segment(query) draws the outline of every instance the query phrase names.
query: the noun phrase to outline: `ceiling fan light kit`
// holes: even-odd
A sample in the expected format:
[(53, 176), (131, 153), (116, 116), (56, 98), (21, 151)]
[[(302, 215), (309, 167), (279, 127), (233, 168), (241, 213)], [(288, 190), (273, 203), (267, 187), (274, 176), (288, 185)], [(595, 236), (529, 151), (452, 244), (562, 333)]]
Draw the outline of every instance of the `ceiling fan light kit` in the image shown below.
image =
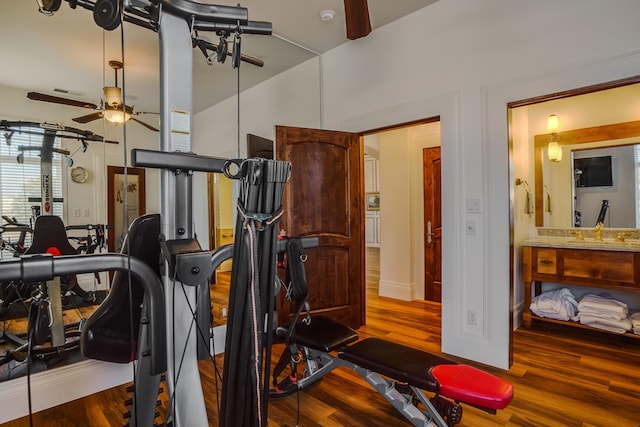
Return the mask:
[(116, 106), (120, 104), (122, 98), (121, 93), (121, 89), (118, 87), (104, 87), (104, 95), (106, 104), (110, 106)]
[(121, 124), (131, 119), (131, 115), (127, 112), (121, 109), (117, 109), (106, 106), (103, 113), (103, 117), (110, 122), (116, 124)]
[(127, 105), (123, 103), (122, 90), (118, 85), (118, 79), (117, 72), (124, 67), (122, 61), (111, 60), (108, 65), (114, 70), (115, 78), (115, 86), (105, 86), (103, 89), (103, 98), (100, 107), (91, 103), (65, 98), (34, 92), (28, 92), (27, 98), (34, 100), (91, 109), (96, 111), (86, 115), (72, 118), (73, 121), (80, 123), (88, 123), (102, 118), (116, 125), (132, 120), (150, 130), (158, 132), (160, 130), (148, 124), (133, 117), (138, 115), (151, 113), (134, 112), (133, 107)]

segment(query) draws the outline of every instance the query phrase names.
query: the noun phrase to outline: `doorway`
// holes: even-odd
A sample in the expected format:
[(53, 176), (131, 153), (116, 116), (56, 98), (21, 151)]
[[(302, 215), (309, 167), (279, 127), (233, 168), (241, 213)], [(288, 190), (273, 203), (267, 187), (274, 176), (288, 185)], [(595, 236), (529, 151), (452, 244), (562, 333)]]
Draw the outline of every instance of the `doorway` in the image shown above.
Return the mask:
[[(365, 263), (367, 294), (402, 300), (427, 300), (427, 293), (425, 286), (425, 258), (431, 244), (427, 240), (427, 223), (425, 219), (423, 150), (440, 146), (440, 124), (439, 117), (362, 133), (365, 157), (364, 164), (366, 258)], [(377, 306), (384, 299), (375, 301)]]
[[(640, 76), (629, 78), (508, 103), (513, 161), (510, 166), (510, 175), (516, 179), (511, 182), (513, 198), (513, 261), (514, 303), (518, 313), (528, 310), (524, 305), (521, 246), (523, 241), (534, 236), (531, 231), (541, 227), (552, 227), (569, 232), (578, 227), (592, 231), (601, 210), (601, 202), (615, 200), (615, 208), (609, 210), (603, 218), (606, 229), (636, 228), (637, 198), (634, 180), (638, 163), (634, 164), (634, 146), (640, 134), (640, 126), (636, 112), (640, 106)], [(613, 160), (614, 185), (582, 188), (576, 181), (577, 161), (583, 158), (599, 158), (601, 155)], [(547, 129), (548, 117), (553, 114), (559, 123), (554, 137), (563, 155), (554, 161), (549, 160), (548, 149), (551, 135)], [(633, 306), (640, 304), (640, 300), (629, 294), (614, 294), (615, 297)], [(585, 288), (569, 286), (575, 297), (580, 298), (585, 292)], [(553, 285), (544, 285), (542, 291), (551, 290)], [(589, 205), (587, 196), (593, 197), (595, 201)], [(585, 190), (585, 196), (575, 190)], [(625, 150), (623, 154), (618, 154), (618, 150)]]

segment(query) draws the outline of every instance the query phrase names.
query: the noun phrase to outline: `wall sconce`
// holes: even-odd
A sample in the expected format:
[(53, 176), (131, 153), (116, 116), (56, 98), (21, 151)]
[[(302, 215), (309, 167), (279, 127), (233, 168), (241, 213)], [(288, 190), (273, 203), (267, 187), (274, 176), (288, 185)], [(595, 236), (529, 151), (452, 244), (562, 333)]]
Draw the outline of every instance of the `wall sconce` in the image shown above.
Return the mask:
[(562, 149), (557, 141), (558, 117), (554, 113), (548, 117), (547, 126), (547, 131), (551, 134), (550, 139), (548, 146), (548, 154), (549, 160), (556, 162), (560, 162), (562, 159)]

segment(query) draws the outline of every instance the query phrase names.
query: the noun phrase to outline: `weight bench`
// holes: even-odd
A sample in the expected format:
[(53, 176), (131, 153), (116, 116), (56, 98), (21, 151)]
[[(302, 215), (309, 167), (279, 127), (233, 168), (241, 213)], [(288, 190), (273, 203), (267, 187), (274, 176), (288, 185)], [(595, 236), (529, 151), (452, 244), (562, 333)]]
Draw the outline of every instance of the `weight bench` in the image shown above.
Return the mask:
[[(304, 269), (299, 266), (291, 268), (292, 261), (297, 264), (296, 258), (305, 259), (299, 248), (295, 248), (293, 257), (290, 250), (288, 254), (287, 268), (290, 273), (289, 292), (298, 308), (290, 325), (276, 329), (276, 337), (287, 344), (285, 350), (273, 370), (273, 387), (270, 392), (270, 397), (283, 397), (312, 385), (337, 367), (344, 367), (355, 371), (386, 399), (406, 418), (415, 426), (453, 426), (461, 421), (462, 413), (461, 403), (472, 406), (493, 414), (507, 406), (513, 398), (513, 387), (510, 383), (477, 368), (456, 362), (437, 355), (379, 338), (368, 338), (361, 340), (354, 330), (325, 316), (309, 314)], [(288, 364), (291, 369), (290, 374), (280, 381), (276, 379)], [(303, 360), (305, 364), (304, 374), (298, 378), (297, 367)], [(303, 321), (297, 320), (305, 306), (307, 314)], [(431, 394), (432, 398), (427, 398), (424, 392)]]

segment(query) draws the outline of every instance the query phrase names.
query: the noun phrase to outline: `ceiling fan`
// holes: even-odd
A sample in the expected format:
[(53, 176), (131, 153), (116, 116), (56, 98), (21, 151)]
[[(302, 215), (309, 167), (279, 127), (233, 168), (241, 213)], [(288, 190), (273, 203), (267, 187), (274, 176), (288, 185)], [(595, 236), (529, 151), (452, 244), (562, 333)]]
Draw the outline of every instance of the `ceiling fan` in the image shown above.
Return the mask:
[(36, 92), (27, 92), (27, 98), (33, 100), (48, 102), (90, 109), (97, 110), (96, 112), (82, 116), (73, 118), (72, 120), (79, 123), (88, 123), (92, 121), (104, 118), (117, 125), (126, 121), (132, 120), (153, 131), (159, 132), (160, 130), (134, 117), (144, 114), (156, 114), (158, 113), (139, 112), (135, 112), (132, 107), (122, 103), (122, 91), (118, 84), (117, 72), (123, 68), (123, 62), (113, 60), (108, 63), (114, 71), (115, 75), (115, 86), (107, 86), (103, 88), (104, 99), (101, 100), (100, 107), (92, 103), (65, 98)]
[(367, 0), (344, 0), (347, 38), (350, 40), (354, 40), (368, 35), (372, 31)]

